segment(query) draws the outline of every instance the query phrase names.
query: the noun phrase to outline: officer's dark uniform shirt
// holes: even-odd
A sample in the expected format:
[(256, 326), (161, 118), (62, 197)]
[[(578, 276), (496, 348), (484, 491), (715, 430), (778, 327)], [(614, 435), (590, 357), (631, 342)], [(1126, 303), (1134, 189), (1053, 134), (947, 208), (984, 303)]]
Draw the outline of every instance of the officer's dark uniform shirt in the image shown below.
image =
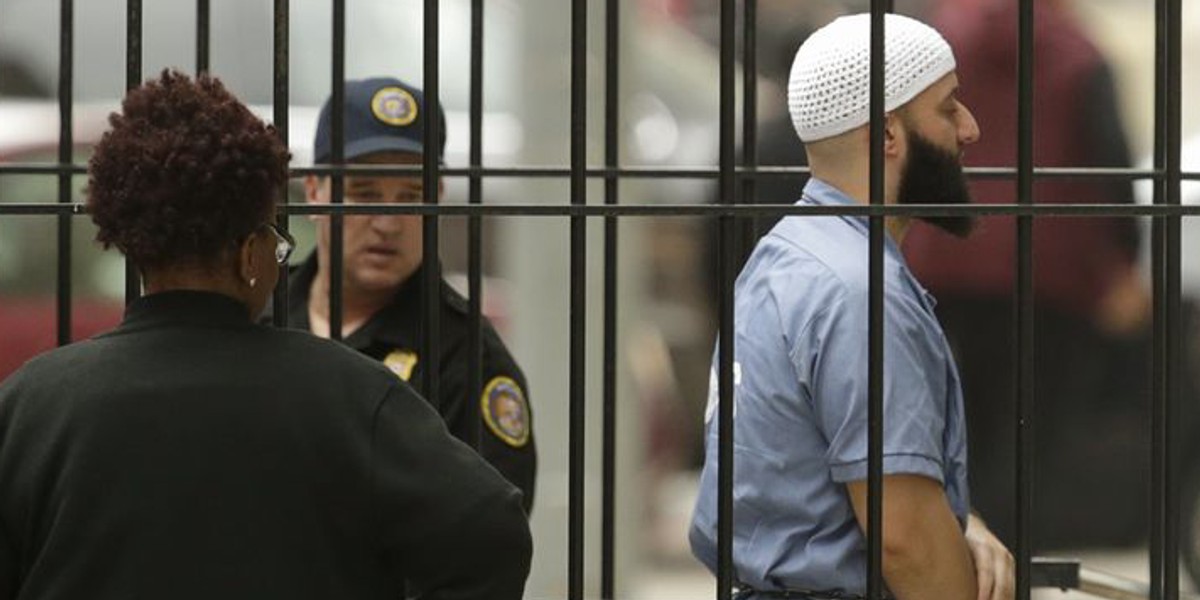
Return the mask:
[[(525, 377), (493, 327), (484, 319), (481, 338), (482, 362), (481, 389), (469, 389), (469, 312), (466, 299), (441, 279), (439, 399), (427, 398), (444, 419), (451, 434), (473, 447), (477, 438), (479, 453), (506, 478), (522, 490), (526, 511), (532, 508), (537, 458)], [(398, 290), (392, 302), (343, 340), (347, 345), (381, 362), (425, 397), (422, 374), (425, 362), (420, 357), (424, 332), (421, 304), (423, 275), (423, 265)], [(315, 253), (292, 272), (289, 285), (289, 327), (310, 331), (308, 296), (318, 267)]]
[(528, 573), (531, 542), (518, 491), (463, 444), (449, 435), (437, 414), (393, 373), (345, 348), (310, 335), (250, 323), (244, 306), (227, 296), (201, 292), (167, 292), (135, 300), (117, 330), (40, 356), (0, 385), (0, 600), (169, 598), (173, 599), (396, 599), (405, 578), (438, 599), (519, 599)]

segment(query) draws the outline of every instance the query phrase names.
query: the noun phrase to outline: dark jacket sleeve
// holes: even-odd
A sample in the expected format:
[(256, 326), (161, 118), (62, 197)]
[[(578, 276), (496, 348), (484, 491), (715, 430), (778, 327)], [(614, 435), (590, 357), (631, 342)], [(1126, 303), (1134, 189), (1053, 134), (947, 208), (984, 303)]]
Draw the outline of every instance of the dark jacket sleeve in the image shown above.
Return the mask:
[(13, 547), (15, 540), (10, 539), (1, 522), (0, 525), (0, 600), (7, 600), (16, 597), (17, 560)]
[(529, 568), (532, 549), (531, 537), (518, 491), (466, 445), (451, 437), (436, 412), (409, 388), (393, 385), (377, 410), (372, 436), (372, 474), (374, 481), (374, 512), (385, 555), (396, 562), (396, 576), (407, 578), (417, 598), (428, 600), (500, 600), (521, 598)]
[[(525, 376), (493, 329), (485, 327), (483, 331), (481, 376), (477, 388), (469, 388), (468, 362), (465, 356), (456, 357), (444, 372), (451, 373), (442, 378), (442, 402), (439, 409), (452, 435), (470, 446), (477, 448), (480, 455), (509, 481), (520, 489), (523, 495), (522, 503), (528, 515), (533, 509), (537, 467), (537, 450), (532, 428), (532, 414)], [(503, 409), (509, 409), (507, 421), (501, 422), (499, 417)], [(518, 406), (522, 416), (516, 419), (510, 410)]]
[[(0, 492), (0, 600), (8, 600), (16, 598), (18, 581), (18, 560), (16, 550), (18, 544), (3, 517), (2, 504), (6, 500)], [(3, 475), (6, 461), (16, 458), (15, 456), (5, 456), (3, 440), (7, 437), (6, 433), (11, 425), (9, 419), (15, 399), (17, 380), (22, 376), (19, 371), (0, 386), (0, 491), (12, 488), (6, 484)]]
[[(523, 504), (527, 514), (532, 514), (537, 468), (537, 454), (536, 441), (533, 432), (533, 417), (527, 382), (521, 370), (493, 330), (485, 333), (482, 381), (484, 388), (470, 395), (468, 405), (474, 415), (473, 423), (480, 428), (479, 453), (510, 482), (519, 487), (523, 495)], [(492, 384), (505, 378), (516, 384), (524, 410), (525, 441), (517, 445), (501, 437), (495, 429), (495, 423), (489, 424), (487, 416), (483, 414), (485, 402), (483, 397)]]

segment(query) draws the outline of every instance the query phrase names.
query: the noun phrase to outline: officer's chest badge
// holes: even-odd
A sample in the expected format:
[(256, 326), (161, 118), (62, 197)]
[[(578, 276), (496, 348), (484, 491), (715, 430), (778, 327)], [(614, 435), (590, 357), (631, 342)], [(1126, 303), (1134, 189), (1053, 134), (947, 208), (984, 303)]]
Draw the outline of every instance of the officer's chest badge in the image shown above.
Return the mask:
[(419, 356), (413, 352), (405, 350), (393, 350), (384, 358), (383, 363), (386, 366), (404, 381), (408, 382), (411, 377)]
[(493, 378), (486, 386), (481, 397), (481, 411), (486, 424), (492, 433), (511, 446), (519, 448), (527, 444), (530, 436), (530, 419), (528, 405), (521, 388), (513, 379), (503, 376)]
[(398, 126), (405, 126), (414, 122), (418, 115), (417, 103), (413, 96), (408, 91), (396, 86), (389, 86), (378, 90), (371, 99), (371, 107), (373, 115), (380, 121), (389, 125)]

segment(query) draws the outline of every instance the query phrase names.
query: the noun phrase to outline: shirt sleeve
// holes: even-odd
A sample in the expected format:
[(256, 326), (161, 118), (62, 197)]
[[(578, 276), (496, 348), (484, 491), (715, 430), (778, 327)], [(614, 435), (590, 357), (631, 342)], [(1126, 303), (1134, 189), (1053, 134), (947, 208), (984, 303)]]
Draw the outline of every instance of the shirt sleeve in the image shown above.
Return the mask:
[(444, 600), (520, 599), (529, 570), (532, 544), (529, 530), (518, 492), (466, 445), (450, 436), (438, 414), (407, 387), (393, 386), (377, 410), (372, 436), (372, 467), (374, 507), (385, 555), (396, 562), (397, 575), (406, 577), (420, 598)]
[[(917, 300), (890, 289), (884, 292), (884, 374), (883, 473), (888, 474), (916, 474), (944, 483), (944, 461), (943, 438), (946, 425), (947, 382), (948, 376), (940, 330)], [(805, 338), (807, 350), (801, 352), (798, 368), (810, 370), (809, 382), (818, 426), (828, 442), (827, 458), (833, 480), (843, 483), (867, 479), (869, 382), (868, 353), (869, 295), (864, 293), (847, 293), (816, 318)]]

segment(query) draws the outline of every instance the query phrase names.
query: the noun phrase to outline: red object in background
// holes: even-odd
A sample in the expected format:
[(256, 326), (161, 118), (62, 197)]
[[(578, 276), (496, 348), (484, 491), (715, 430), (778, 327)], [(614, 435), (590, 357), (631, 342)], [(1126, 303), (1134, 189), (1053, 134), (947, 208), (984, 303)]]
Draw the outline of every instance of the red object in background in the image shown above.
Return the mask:
[[(2, 381), (36, 355), (56, 347), (57, 330), (56, 304), (54, 298), (33, 297), (29, 298), (5, 298), (0, 301), (0, 381)], [(113, 328), (120, 322), (124, 310), (119, 304), (90, 300), (76, 300), (72, 308), (72, 341), (79, 341)]]

